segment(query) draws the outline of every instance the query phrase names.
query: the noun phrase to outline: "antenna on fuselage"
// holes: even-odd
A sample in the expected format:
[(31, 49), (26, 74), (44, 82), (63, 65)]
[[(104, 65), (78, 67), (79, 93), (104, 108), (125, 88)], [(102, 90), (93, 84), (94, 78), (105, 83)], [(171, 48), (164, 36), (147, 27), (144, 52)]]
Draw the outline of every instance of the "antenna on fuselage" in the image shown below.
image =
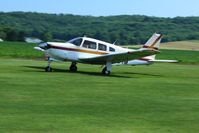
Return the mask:
[(115, 45), (118, 40), (117, 40), (112, 44)]

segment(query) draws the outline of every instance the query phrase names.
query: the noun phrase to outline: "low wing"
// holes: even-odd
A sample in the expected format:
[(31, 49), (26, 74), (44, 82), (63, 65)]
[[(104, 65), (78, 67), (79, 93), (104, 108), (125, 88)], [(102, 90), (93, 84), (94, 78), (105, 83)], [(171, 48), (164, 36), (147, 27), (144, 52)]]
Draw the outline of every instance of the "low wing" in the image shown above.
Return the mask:
[(152, 55), (159, 53), (159, 51), (158, 50), (150, 49), (140, 49), (138, 50), (126, 52), (116, 53), (112, 53), (104, 55), (94, 57), (90, 58), (82, 58), (78, 59), (83, 63), (98, 64), (106, 64), (106, 62), (116, 63), (123, 62), (136, 59), (147, 56)]

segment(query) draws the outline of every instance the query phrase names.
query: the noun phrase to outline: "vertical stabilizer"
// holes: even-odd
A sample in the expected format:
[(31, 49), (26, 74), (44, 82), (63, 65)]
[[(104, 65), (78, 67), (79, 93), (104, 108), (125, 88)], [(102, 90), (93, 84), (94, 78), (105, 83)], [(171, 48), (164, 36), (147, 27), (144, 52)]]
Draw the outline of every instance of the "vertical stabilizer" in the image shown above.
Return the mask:
[(143, 48), (150, 48), (158, 50), (159, 48), (162, 37), (162, 34), (160, 34), (154, 33), (152, 37), (144, 44)]

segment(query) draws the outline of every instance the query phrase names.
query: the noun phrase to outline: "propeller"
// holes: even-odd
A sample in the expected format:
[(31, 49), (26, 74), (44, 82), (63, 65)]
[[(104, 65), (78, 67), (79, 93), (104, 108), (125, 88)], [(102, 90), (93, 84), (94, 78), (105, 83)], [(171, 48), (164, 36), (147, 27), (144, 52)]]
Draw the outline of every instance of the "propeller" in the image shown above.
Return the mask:
[(46, 42), (44, 43), (40, 43), (39, 46), (40, 48), (46, 50), (50, 48), (50, 45)]

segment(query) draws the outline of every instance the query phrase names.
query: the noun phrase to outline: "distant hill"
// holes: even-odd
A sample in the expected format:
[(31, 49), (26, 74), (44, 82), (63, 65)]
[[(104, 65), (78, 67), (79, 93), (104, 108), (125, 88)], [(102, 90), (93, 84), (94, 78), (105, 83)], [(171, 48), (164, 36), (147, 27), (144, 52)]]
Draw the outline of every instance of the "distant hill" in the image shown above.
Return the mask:
[(199, 40), (199, 17), (186, 17), (166, 18), (162, 18), (145, 16), (135, 15), (131, 16), (127, 15), (114, 16), (100, 17), (86, 16), (82, 16), (67, 14), (46, 14), (42, 13), (22, 12), (14, 12), (6, 13), (0, 12), (0, 38), (9, 41), (23, 41), (25, 37), (36, 37), (41, 39), (45, 41), (50, 41), (56, 39), (62, 40), (66, 40), (70, 39), (74, 37), (86, 35), (87, 36), (99, 39), (110, 42), (114, 42), (117, 38), (117, 43), (122, 45), (127, 44), (142, 44), (155, 32), (164, 34), (163, 42), (179, 41), (186, 40)]

